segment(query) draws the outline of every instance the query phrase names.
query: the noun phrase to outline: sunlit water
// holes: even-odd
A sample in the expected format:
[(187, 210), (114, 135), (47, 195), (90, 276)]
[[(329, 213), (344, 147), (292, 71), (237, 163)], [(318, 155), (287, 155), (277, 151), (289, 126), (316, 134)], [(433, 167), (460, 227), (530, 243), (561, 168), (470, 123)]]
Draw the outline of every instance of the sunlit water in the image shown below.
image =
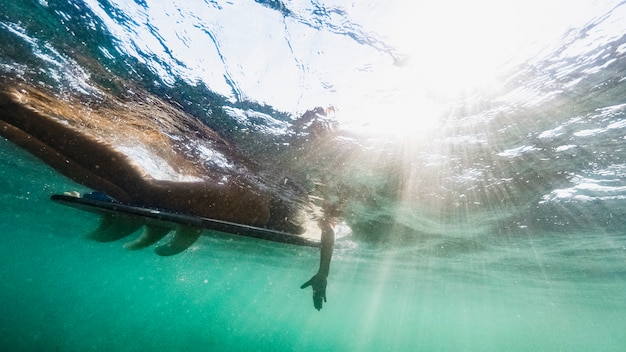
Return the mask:
[[(122, 249), (122, 241), (102, 244), (80, 237), (98, 225), (97, 217), (50, 202), (49, 195), (68, 190), (86, 190), (7, 141), (0, 139), (0, 230), (0, 349), (10, 351), (249, 351), (410, 351), (623, 351), (626, 347), (626, 172), (625, 30), (626, 7), (597, 3), (574, 14), (563, 24), (540, 18), (552, 40), (542, 45), (524, 41), (524, 58), (515, 57), (515, 47), (498, 53), (522, 65), (484, 82), (484, 62), (496, 63), (483, 42), (463, 65), (481, 68), (481, 75), (465, 74), (449, 60), (433, 72), (427, 61), (400, 63), (420, 50), (401, 44), (402, 31), (387, 25), (403, 12), (400, 6), (371, 4), (350, 11), (340, 6), (267, 2), (234, 4), (217, 2), (168, 4), (162, 13), (140, 1), (116, 3), (89, 1), (72, 3), (7, 1), (0, 5), (0, 72), (66, 92), (75, 90), (94, 97), (106, 82), (89, 63), (95, 59), (115, 75), (133, 80), (156, 95), (169, 97), (223, 133), (245, 126), (260, 142), (282, 133), (282, 114), (261, 107), (266, 104), (291, 114), (319, 105), (336, 104), (347, 130), (365, 125), (368, 138), (378, 138), (342, 170), (354, 184), (374, 187), (396, 179), (401, 195), (376, 194), (379, 208), (354, 205), (348, 220), (354, 224), (354, 234), (338, 239), (329, 279), (328, 300), (321, 313), (313, 309), (309, 290), (299, 289), (319, 265), (317, 250), (209, 233), (187, 251), (175, 257), (159, 257), (149, 249), (133, 252)], [(273, 35), (242, 36), (232, 18), (244, 18)], [(217, 122), (202, 106), (210, 99), (233, 112)], [(370, 167), (387, 161), (389, 154), (401, 159), (393, 174)], [(451, 36), (421, 37), (430, 53)], [(201, 61), (186, 48), (198, 47), (195, 41), (210, 44)], [(84, 43), (88, 57), (71, 55), (72, 43)], [(412, 85), (404, 68), (429, 84)], [(240, 119), (248, 108), (259, 110), (257, 119)], [(422, 26), (444, 32), (445, 25), (421, 22)], [(456, 74), (464, 83), (446, 94)], [(520, 23), (509, 23), (505, 32), (512, 37)], [(372, 113), (356, 121), (353, 115), (369, 109)], [(385, 116), (399, 99), (404, 104)], [(392, 218), (393, 226), (374, 226)], [(263, 60), (248, 60), (252, 51)], [(157, 27), (176, 25), (174, 32)], [(455, 53), (446, 47), (445, 58)]]
[(106, 244), (90, 242), (79, 236), (97, 226), (95, 217), (48, 202), (48, 195), (57, 190), (79, 187), (4, 141), (2, 145), (2, 183), (5, 191), (2, 197), (2, 268), (2, 347), (7, 350), (115, 350), (134, 351), (157, 350), (308, 350), (512, 350), (620, 351), (626, 342), (622, 327), (626, 324), (623, 301), (626, 290), (624, 259), (626, 248), (625, 236), (598, 233), (536, 234), (504, 239), (457, 239), (434, 244), (419, 244), (406, 248), (378, 248), (364, 244), (359, 250), (343, 249), (340, 241), (333, 265), (327, 303), (320, 313), (310, 307), (310, 293), (298, 288), (316, 266), (317, 254), (315, 250), (222, 236), (205, 236), (190, 250), (176, 257), (158, 257), (149, 250), (137, 252), (124, 251), (119, 243)]

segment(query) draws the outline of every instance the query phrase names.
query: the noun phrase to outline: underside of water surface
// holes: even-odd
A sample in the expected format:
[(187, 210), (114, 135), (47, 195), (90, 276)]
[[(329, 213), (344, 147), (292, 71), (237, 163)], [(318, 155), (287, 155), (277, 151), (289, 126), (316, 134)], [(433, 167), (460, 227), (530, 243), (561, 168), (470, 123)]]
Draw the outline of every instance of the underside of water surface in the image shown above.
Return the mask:
[[(0, 206), (0, 309), (0, 349), (10, 351), (248, 351), (530, 351), (622, 351), (626, 346), (626, 180), (626, 33), (623, 28), (626, 6), (618, 1), (526, 4), (482, 1), (469, 7), (375, 2), (357, 3), (268, 1), (243, 2), (61, 1), (5, 1), (0, 6)], [(211, 217), (320, 239), (318, 221), (332, 213), (335, 243), (323, 310), (314, 310), (310, 288), (299, 289), (319, 269), (320, 250), (206, 230), (189, 248), (174, 256), (159, 256), (151, 247), (132, 251), (124, 248), (140, 231), (113, 242), (96, 242), (85, 236), (102, 224), (99, 216), (50, 201), (50, 195), (73, 191), (85, 194), (97, 189), (128, 203), (196, 215), (191, 198), (208, 199)], [(214, 185), (219, 197), (202, 198), (205, 186)], [(177, 234), (175, 230), (158, 243), (166, 244)], [(78, 171), (68, 164), (93, 167)], [(166, 190), (167, 197), (146, 190)]]

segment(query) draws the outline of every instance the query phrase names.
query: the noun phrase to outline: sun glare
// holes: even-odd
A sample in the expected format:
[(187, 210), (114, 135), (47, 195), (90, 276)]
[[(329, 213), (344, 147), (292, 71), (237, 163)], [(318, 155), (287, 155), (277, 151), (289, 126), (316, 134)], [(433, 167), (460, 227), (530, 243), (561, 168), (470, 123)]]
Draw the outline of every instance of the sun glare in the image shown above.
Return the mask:
[(476, 93), (496, 90), (504, 78), (506, 70), (529, 59), (554, 42), (568, 29), (581, 26), (583, 19), (589, 20), (588, 8), (598, 5), (592, 1), (582, 1), (575, 4), (561, 0), (502, 1), (492, 0), (477, 1), (421, 2), (397, 1), (389, 4), (376, 18), (376, 30), (381, 32), (388, 43), (399, 51), (404, 59), (392, 68), (381, 70), (367, 87), (358, 86), (344, 96), (350, 104), (341, 105), (342, 117), (349, 123), (362, 125), (362, 132), (404, 136), (410, 135), (421, 136), (429, 133), (450, 105)]

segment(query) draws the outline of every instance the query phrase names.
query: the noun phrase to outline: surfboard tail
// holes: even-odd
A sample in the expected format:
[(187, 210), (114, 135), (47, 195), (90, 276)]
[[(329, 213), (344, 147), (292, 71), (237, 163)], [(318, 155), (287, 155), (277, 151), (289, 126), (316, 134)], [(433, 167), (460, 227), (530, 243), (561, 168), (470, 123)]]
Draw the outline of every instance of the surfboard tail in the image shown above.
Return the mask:
[(201, 235), (202, 229), (188, 226), (180, 226), (170, 241), (166, 243), (155, 248), (155, 253), (161, 256), (169, 256), (177, 254), (185, 250), (195, 243)]
[(142, 228), (143, 230), (138, 237), (124, 244), (123, 247), (130, 250), (137, 250), (145, 248), (155, 244), (164, 239), (170, 232), (174, 231), (173, 236), (166, 242), (155, 247), (154, 252), (161, 256), (171, 256), (182, 252), (194, 244), (201, 235), (202, 229), (190, 226), (186, 226), (173, 224), (169, 227), (165, 226), (159, 226), (148, 224), (139, 217), (123, 216), (118, 216), (106, 214), (102, 216), (99, 227), (85, 236), (88, 238), (100, 242), (113, 242), (132, 235)]
[(87, 234), (86, 237), (99, 242), (112, 242), (131, 235), (140, 229), (145, 223), (139, 218), (133, 217), (110, 215), (102, 215), (99, 227), (95, 230)]
[(124, 244), (124, 248), (131, 250), (136, 250), (145, 248), (150, 246), (156, 243), (166, 236), (167, 234), (171, 232), (172, 228), (150, 225), (146, 225), (142, 233), (135, 240), (128, 242)]

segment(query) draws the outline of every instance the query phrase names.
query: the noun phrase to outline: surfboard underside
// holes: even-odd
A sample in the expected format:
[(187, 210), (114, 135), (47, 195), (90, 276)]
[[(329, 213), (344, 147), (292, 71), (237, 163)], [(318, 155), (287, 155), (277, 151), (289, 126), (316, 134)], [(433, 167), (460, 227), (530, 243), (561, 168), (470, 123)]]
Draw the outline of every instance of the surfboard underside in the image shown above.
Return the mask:
[(67, 206), (97, 214), (101, 216), (101, 222), (99, 227), (88, 235), (93, 240), (104, 242), (119, 240), (132, 234), (143, 228), (142, 232), (136, 239), (125, 244), (125, 248), (133, 250), (145, 248), (158, 242), (174, 230), (174, 236), (166, 243), (156, 247), (155, 252), (160, 255), (166, 256), (178, 254), (192, 245), (197, 240), (204, 230), (214, 231), (241, 236), (294, 245), (312, 247), (319, 247), (319, 241), (289, 233), (263, 228), (213, 219), (124, 204), (111, 199), (104, 200), (94, 199), (65, 194), (55, 194), (51, 196), (51, 200)]

